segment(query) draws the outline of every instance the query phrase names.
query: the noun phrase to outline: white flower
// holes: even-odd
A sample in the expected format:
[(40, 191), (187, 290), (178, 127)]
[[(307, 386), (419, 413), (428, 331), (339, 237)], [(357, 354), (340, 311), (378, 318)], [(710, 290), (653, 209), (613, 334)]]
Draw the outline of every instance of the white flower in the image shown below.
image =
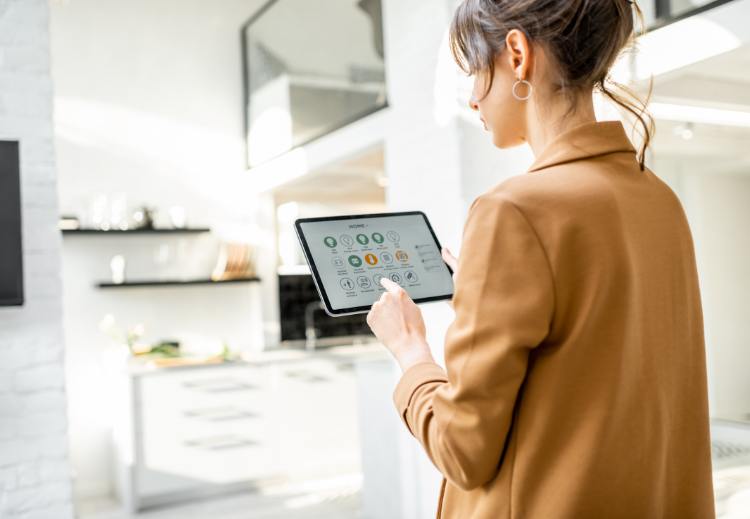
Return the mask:
[(112, 331), (116, 324), (114, 316), (111, 314), (106, 314), (99, 323), (99, 330), (104, 333), (108, 333)]

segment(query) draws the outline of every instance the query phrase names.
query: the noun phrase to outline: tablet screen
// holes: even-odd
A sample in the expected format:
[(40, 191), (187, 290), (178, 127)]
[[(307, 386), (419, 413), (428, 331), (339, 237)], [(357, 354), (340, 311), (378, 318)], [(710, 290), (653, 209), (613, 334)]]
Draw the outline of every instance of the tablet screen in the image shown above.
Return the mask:
[(352, 309), (362, 307), (369, 307), (378, 300), (385, 289), (380, 285), (380, 278), (386, 276), (406, 289), (413, 301), (451, 298), (453, 291), (452, 273), (442, 259), (439, 244), (422, 212), (408, 212), (382, 216), (306, 219), (298, 221), (299, 229), (303, 235), (308, 257), (317, 282), (322, 284), (332, 310)]

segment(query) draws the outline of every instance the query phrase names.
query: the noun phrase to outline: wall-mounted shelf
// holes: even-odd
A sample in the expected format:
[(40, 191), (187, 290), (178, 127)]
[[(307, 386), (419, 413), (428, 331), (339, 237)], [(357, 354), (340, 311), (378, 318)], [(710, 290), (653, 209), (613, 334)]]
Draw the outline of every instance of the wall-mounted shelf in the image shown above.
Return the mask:
[(127, 281), (122, 283), (102, 282), (97, 283), (96, 286), (103, 289), (140, 287), (154, 287), (177, 286), (202, 285), (214, 285), (240, 283), (259, 282), (261, 281), (259, 277), (254, 276), (252, 277), (221, 280), (215, 281), (211, 279), (163, 280), (139, 280)]
[(65, 235), (120, 235), (143, 234), (194, 234), (210, 232), (211, 229), (206, 227), (196, 227), (194, 228), (159, 228), (147, 229), (107, 230), (83, 228), (77, 229), (63, 229), (62, 232)]

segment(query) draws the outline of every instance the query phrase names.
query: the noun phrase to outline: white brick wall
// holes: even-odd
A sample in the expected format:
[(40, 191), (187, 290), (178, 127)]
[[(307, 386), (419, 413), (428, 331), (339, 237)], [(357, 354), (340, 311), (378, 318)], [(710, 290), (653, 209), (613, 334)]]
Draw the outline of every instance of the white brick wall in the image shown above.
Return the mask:
[(57, 191), (52, 126), (52, 86), (50, 75), (48, 0), (0, 0), (0, 139), (21, 140), (21, 155), (25, 306), (0, 308), (0, 519), (67, 519), (73, 517), (68, 450), (63, 354), (60, 235), (56, 229), (57, 215)]

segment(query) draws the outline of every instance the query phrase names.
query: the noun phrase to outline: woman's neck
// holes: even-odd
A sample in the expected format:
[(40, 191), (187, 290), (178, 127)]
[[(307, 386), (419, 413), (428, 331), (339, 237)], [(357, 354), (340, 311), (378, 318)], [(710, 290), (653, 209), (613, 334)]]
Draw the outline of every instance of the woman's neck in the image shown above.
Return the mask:
[(576, 126), (587, 123), (596, 122), (596, 118), (593, 103), (593, 98), (590, 94), (580, 98), (576, 104), (577, 108), (573, 114), (565, 116), (568, 106), (566, 101), (559, 102), (553, 105), (546, 106), (541, 109), (534, 103), (530, 104), (527, 114), (527, 134), (526, 139), (535, 157), (539, 156), (549, 143), (553, 139), (562, 133)]

